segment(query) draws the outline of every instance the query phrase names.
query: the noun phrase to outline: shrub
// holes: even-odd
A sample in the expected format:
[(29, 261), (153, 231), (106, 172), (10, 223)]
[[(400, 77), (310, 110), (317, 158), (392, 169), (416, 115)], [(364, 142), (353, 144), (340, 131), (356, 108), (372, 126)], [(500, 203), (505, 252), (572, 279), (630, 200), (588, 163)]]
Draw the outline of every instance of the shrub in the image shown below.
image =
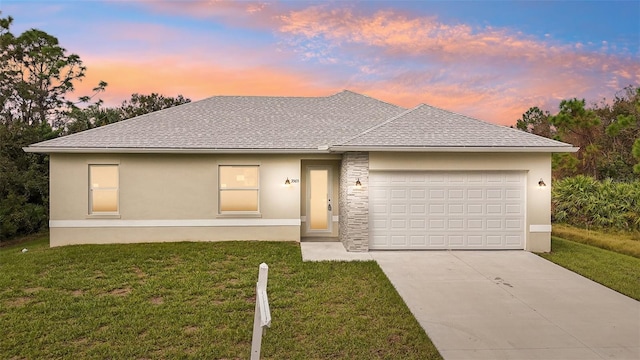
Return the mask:
[(552, 191), (552, 215), (553, 221), (581, 227), (591, 227), (627, 231), (640, 230), (640, 181), (628, 182), (614, 182), (610, 180), (599, 181), (587, 176), (580, 175), (573, 177), (565, 178), (555, 182)]

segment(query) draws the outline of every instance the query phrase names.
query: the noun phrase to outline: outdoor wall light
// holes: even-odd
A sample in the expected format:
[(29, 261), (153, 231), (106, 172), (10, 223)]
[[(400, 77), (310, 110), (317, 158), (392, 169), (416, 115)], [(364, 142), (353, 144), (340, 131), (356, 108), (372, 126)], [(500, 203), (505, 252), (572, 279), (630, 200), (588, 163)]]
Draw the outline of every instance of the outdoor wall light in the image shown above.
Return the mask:
[(543, 188), (547, 186), (546, 185), (542, 178), (541, 177), (538, 183), (539, 188)]
[(362, 184), (359, 179), (360, 178), (358, 178), (355, 184), (356, 187), (359, 188), (363, 185)]

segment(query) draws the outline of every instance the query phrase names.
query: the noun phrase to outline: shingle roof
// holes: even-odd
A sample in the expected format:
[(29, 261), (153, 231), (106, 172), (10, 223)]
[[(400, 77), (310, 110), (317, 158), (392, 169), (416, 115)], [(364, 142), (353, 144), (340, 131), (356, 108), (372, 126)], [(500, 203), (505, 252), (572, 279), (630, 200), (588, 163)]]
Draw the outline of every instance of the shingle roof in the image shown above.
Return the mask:
[(342, 141), (402, 112), (403, 108), (348, 91), (344, 91), (334, 95), (325, 97), (266, 97), (244, 96), (217, 96), (151, 113), (106, 126), (35, 144), (30, 147), (117, 148), (233, 149), (316, 149), (321, 146)]
[(571, 147), (571, 145), (511, 128), (488, 123), (465, 116), (424, 104), (422, 104), (374, 127), (340, 144), (346, 146), (409, 147), (413, 148), (446, 147), (479, 147), (483, 148), (494, 147)]
[(323, 97), (269, 97), (247, 96), (217, 96), (151, 113), (109, 125), (31, 145), (27, 150), (36, 152), (93, 151), (107, 152), (148, 151), (257, 151), (315, 151), (342, 146), (393, 147), (474, 147), (505, 146), (522, 148), (533, 147), (563, 148), (570, 145), (481, 121), (425, 105), (410, 110), (346, 90), (334, 95)]

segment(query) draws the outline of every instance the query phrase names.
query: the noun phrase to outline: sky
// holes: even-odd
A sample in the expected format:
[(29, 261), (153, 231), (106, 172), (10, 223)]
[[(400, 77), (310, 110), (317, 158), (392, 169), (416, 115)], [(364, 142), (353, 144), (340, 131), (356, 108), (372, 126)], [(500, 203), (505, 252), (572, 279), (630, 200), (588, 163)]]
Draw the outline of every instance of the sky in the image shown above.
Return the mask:
[(217, 95), (326, 96), (346, 89), (409, 108), (424, 103), (497, 124), (512, 125), (533, 105), (555, 114), (562, 99), (583, 98), (590, 104), (609, 101), (625, 87), (640, 85), (640, 0), (621, 1), (260, 1), (130, 0), (126, 1), (52, 0), (0, 0), (1, 17), (14, 17), (12, 32), (17, 35), (31, 28), (42, 30), (58, 38), (61, 46), (80, 57), (87, 68), (86, 77), (76, 87), (76, 96), (88, 95), (101, 79), (108, 83), (107, 90), (98, 96), (109, 106), (117, 106), (134, 93), (147, 94), (154, 92), (167, 96), (182, 95), (195, 101)]

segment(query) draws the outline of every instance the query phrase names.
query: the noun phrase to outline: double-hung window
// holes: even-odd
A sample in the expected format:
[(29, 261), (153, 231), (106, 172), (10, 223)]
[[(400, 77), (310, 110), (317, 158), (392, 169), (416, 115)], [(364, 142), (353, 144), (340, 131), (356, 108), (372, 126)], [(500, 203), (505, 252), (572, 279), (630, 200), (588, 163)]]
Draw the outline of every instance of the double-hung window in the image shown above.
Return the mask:
[(93, 215), (96, 214), (118, 214), (119, 210), (119, 170), (118, 165), (108, 164), (93, 164), (89, 166), (89, 213)]
[(219, 165), (219, 214), (259, 214), (259, 166), (255, 165)]

